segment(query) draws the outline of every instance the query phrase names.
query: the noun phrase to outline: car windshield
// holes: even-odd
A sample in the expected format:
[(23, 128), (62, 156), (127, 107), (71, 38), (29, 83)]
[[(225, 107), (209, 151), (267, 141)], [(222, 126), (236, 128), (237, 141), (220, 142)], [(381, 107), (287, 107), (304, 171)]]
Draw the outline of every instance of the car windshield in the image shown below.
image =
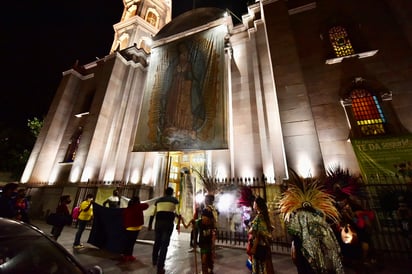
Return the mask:
[(46, 274), (69, 274), (84, 273), (82, 269), (78, 266), (66, 252), (62, 250), (51, 241), (43, 235), (34, 230), (24, 226), (7, 225), (0, 228), (0, 273), (9, 274), (31, 273), (35, 274), (39, 273)]

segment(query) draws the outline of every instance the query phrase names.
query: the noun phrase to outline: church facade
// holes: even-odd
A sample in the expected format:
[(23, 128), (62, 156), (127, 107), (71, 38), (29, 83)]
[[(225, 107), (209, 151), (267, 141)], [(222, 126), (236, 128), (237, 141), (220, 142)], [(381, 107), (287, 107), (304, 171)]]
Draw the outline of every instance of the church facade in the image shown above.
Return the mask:
[(225, 182), (234, 179), (249, 182), (263, 177), (267, 184), (281, 184), (288, 179), (291, 168), (304, 177), (319, 177), (330, 167), (339, 166), (355, 174), (361, 174), (367, 182), (382, 174), (389, 176), (404, 175), (405, 180), (410, 180), (412, 165), (412, 119), (410, 113), (412, 106), (412, 22), (407, 20), (411, 5), (408, 1), (396, 0), (332, 1), (328, 0), (308, 1), (261, 0), (249, 5), (239, 24), (235, 24), (229, 12), (215, 8), (197, 8), (172, 19), (172, 5), (170, 0), (124, 0), (124, 11), (119, 23), (114, 25), (114, 42), (108, 55), (89, 64), (77, 65), (65, 72), (21, 179), (22, 183), (46, 183), (50, 185), (63, 183), (120, 182), (154, 187), (155, 196), (160, 195), (166, 184), (180, 190), (181, 175), (191, 171)]

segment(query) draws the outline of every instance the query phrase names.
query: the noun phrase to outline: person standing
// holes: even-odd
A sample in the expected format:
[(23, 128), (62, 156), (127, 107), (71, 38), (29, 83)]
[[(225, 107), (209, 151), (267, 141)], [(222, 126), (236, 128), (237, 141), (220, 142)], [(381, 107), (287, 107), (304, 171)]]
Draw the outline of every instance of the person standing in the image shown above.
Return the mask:
[(191, 225), (190, 242), (190, 248), (188, 252), (192, 252), (196, 251), (197, 244), (198, 232), (195, 221), (199, 218), (199, 214), (201, 210), (201, 207), (196, 204), (195, 207), (195, 212), (194, 212), (192, 220), (190, 220), (189, 224), (186, 225), (184, 224), (185, 229), (186, 227), (187, 229), (189, 225)]
[[(69, 208), (68, 210), (68, 205), (69, 203), (70, 205), (71, 201), (70, 195), (64, 195), (60, 197), (58, 205), (56, 209), (57, 214), (62, 216), (61, 220), (66, 220), (71, 218)], [(53, 239), (57, 240), (61, 233), (64, 227), (67, 223), (62, 222), (54, 224), (51, 231), (52, 237)]]
[(289, 183), (288, 188), (282, 195), (279, 204), (280, 211), (285, 221), (288, 231), (292, 238), (291, 256), (299, 274), (310, 274), (323, 273), (344, 274), (342, 262), (341, 251), (339, 244), (329, 223), (339, 223), (340, 218), (340, 214), (334, 204), (333, 196), (324, 192), (323, 186), (319, 180), (303, 178), (299, 177), (295, 172), (291, 172), (291, 179)]
[(153, 246), (152, 257), (152, 263), (157, 266), (157, 274), (165, 274), (164, 266), (168, 248), (170, 242), (170, 238), (172, 234), (174, 226), (174, 221), (177, 216), (176, 214), (177, 206), (179, 202), (173, 195), (173, 188), (169, 187), (165, 190), (165, 196), (158, 199), (155, 203), (155, 208), (154, 212), (155, 218), (155, 241)]
[(26, 196), (26, 189), (22, 188), (17, 191), (17, 194), (15, 200), (15, 207), (17, 215), (16, 214), (16, 219), (27, 223), (30, 223), (29, 214), (29, 210), (30, 206), (29, 201)]
[(108, 198), (108, 199), (103, 202), (103, 205), (105, 208), (108, 203), (109, 207), (110, 208), (119, 208), (121, 200), (120, 199), (118, 190), (116, 189), (117, 190), (113, 190), (113, 195)]
[(3, 187), (2, 191), (0, 198), (0, 217), (8, 218), (10, 219), (14, 219), (17, 215), (17, 211), (15, 205), (15, 200), (16, 202), (18, 184), (14, 183), (8, 183)]
[(248, 253), (252, 260), (252, 274), (274, 274), (274, 271), (271, 254), (271, 238), (272, 228), (270, 220), (266, 203), (264, 199), (258, 196), (254, 201), (253, 208), (257, 214), (251, 223), (250, 228), (248, 232), (250, 241), (252, 241), (250, 244), (251, 247)]
[(202, 274), (206, 274), (213, 273), (214, 263), (214, 242), (216, 231), (216, 223), (215, 218), (213, 212), (208, 208), (204, 208), (201, 213), (201, 218), (195, 221), (195, 226), (198, 232), (199, 236), (199, 244), (201, 256)]
[(94, 198), (93, 194), (87, 194), (86, 196), (86, 200), (83, 201), (80, 205), (80, 212), (78, 218), (78, 228), (73, 245), (73, 247), (77, 249), (85, 247), (80, 242), (82, 234), (84, 231), (87, 225), (92, 218), (93, 216), (93, 208)]
[(150, 206), (146, 203), (140, 203), (139, 197), (135, 196), (130, 199), (128, 203), (128, 207), (123, 211), (123, 222), (125, 230), (126, 237), (125, 238), (124, 251), (122, 257), (123, 261), (133, 261), (137, 259), (133, 255), (133, 251), (135, 243), (141, 229), (142, 229), (144, 222), (144, 218), (143, 211), (147, 209)]

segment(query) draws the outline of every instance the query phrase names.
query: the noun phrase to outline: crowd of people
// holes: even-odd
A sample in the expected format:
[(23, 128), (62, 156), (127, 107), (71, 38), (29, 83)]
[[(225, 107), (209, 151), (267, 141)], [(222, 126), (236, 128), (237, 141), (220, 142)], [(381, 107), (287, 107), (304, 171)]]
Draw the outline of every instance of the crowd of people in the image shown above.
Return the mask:
[[(370, 244), (367, 234), (368, 221), (373, 220), (374, 216), (367, 211), (358, 209), (352, 198), (346, 195), (331, 195), (322, 190), (317, 182), (298, 181), (294, 183), (282, 195), (278, 206), (292, 240), (291, 255), (299, 274), (333, 273), (338, 274), (343, 273), (343, 257), (348, 256), (344, 246), (354, 239), (345, 240), (344, 236), (337, 233), (336, 224), (344, 234), (352, 229), (356, 230), (359, 246), (363, 252), (359, 257), (365, 257), (370, 249)], [(167, 187), (163, 196), (155, 201), (152, 221), (148, 225), (148, 230), (153, 230), (155, 238), (152, 253), (152, 263), (156, 268), (158, 274), (165, 274), (165, 263), (172, 233), (176, 225), (182, 223), (185, 228), (191, 227), (190, 247), (194, 250), (199, 247), (202, 274), (212, 274), (215, 262), (215, 244), (218, 226), (218, 211), (214, 205), (214, 195), (206, 195), (203, 204), (197, 204), (192, 218), (186, 222), (179, 213), (179, 200), (175, 197), (173, 188)], [(72, 247), (78, 249), (83, 248), (81, 238), (86, 227), (93, 220), (96, 207), (109, 212), (120, 218), (119, 233), (114, 236), (104, 235), (101, 221), (96, 227), (100, 238), (115, 237), (120, 246), (116, 251), (120, 252), (123, 263), (137, 260), (133, 254), (134, 246), (144, 225), (144, 211), (149, 208), (149, 204), (141, 201), (137, 195), (129, 199), (127, 208), (120, 208), (120, 193), (116, 190), (101, 206), (94, 203), (94, 195), (89, 193), (79, 205), (77, 215), (77, 230)], [(261, 197), (253, 196), (248, 203), (253, 213), (245, 223), (248, 240), (245, 256), (251, 274), (275, 274), (272, 258), (271, 246), (274, 227), (271, 221), (266, 201)], [(0, 201), (0, 216), (22, 221), (29, 222), (28, 212), (30, 205), (24, 189), (19, 189), (17, 184), (11, 183), (4, 186)], [(61, 195), (55, 213), (73, 219), (69, 207), (71, 200), (70, 195)], [(66, 223), (54, 223), (50, 234), (57, 241)], [(398, 210), (404, 215), (404, 210)], [(151, 226), (155, 220), (154, 229)], [(114, 223), (113, 218), (109, 222)]]
[(19, 185), (16, 183), (8, 183), (2, 188), (2, 192), (0, 198), (0, 217), (2, 217), (22, 221), (30, 224), (29, 214), (30, 206), (30, 197), (26, 196), (26, 191), (23, 187), (19, 189)]

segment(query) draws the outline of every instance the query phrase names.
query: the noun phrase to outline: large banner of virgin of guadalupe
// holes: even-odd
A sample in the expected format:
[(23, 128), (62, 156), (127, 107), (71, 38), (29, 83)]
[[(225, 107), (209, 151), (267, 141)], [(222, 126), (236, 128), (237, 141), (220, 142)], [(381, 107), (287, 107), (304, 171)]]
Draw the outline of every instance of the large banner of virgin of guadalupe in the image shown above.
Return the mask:
[(133, 151), (165, 151), (188, 150), (206, 150), (227, 148), (227, 139), (225, 75), (224, 37), (227, 32), (227, 27), (219, 26), (159, 46), (152, 49), (146, 85)]

